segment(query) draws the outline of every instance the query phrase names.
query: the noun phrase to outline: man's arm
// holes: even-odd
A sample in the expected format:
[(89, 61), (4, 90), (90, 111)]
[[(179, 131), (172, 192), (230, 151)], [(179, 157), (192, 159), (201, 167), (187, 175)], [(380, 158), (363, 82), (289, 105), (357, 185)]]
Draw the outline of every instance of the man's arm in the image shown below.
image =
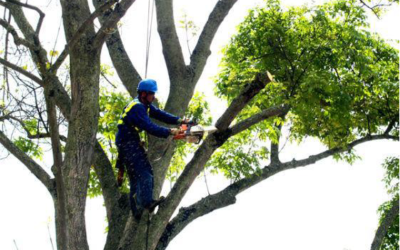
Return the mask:
[[(129, 123), (134, 125), (140, 129), (147, 131), (150, 134), (159, 137), (166, 138), (171, 134), (171, 130), (168, 128), (162, 127), (152, 122), (147, 114), (145, 106), (143, 105), (137, 104), (139, 105), (136, 105), (129, 111), (127, 116), (128, 118)], [(174, 121), (177, 122), (177, 119)], [(173, 123), (176, 124), (178, 123)]]
[(150, 117), (163, 122), (167, 124), (170, 124), (174, 125), (179, 124), (180, 118), (169, 113), (159, 109), (152, 105), (150, 105), (150, 113), (149, 111)]

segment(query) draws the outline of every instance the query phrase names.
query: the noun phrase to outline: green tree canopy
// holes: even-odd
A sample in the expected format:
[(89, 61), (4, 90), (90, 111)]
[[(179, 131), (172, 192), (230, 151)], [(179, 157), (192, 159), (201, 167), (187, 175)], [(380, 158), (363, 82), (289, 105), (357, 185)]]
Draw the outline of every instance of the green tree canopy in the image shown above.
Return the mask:
[[(345, 145), (356, 138), (376, 133), (384, 133), (383, 126), (390, 124), (398, 124), (399, 97), (399, 86), (398, 82), (399, 68), (398, 50), (394, 48), (377, 35), (369, 32), (365, 10), (360, 6), (358, 1), (337, 1), (314, 7), (291, 7), (284, 11), (278, 1), (272, 0), (266, 2), (265, 6), (252, 10), (238, 29), (238, 34), (233, 37), (230, 43), (223, 51), (225, 56), (221, 65), (222, 69), (217, 79), (217, 94), (231, 101), (255, 73), (269, 71), (274, 77), (275, 81), (267, 86), (240, 115), (238, 120), (242, 120), (261, 110), (275, 105), (288, 104), (291, 108), (286, 120), (290, 124), (291, 137), (299, 140), (308, 136), (315, 137), (330, 148)], [(271, 138), (270, 132), (276, 121), (264, 122), (260, 138)]]

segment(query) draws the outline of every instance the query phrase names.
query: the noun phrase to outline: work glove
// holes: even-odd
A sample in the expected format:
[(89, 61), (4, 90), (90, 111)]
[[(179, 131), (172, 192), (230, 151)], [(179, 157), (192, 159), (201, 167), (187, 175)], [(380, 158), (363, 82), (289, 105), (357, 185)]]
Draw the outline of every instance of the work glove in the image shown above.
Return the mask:
[(184, 124), (191, 125), (197, 125), (197, 122), (195, 120), (191, 120), (187, 118), (183, 118), (185, 119), (179, 119), (178, 121), (180, 125)]
[(180, 129), (175, 128), (171, 128), (170, 130), (170, 134), (174, 136), (179, 134), (180, 133)]

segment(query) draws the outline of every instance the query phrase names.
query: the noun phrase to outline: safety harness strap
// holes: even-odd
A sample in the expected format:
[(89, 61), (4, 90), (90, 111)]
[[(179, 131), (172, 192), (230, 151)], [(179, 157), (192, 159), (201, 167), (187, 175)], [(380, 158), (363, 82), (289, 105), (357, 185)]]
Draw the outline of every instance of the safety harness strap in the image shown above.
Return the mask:
[[(130, 104), (125, 107), (123, 113), (118, 122), (118, 125), (123, 125), (124, 123), (125, 118), (128, 114), (131, 109), (136, 105), (140, 103), (137, 101), (139, 100), (135, 99)], [(137, 132), (141, 141), (144, 142), (145, 145), (144, 145), (146, 148), (148, 138), (147, 133), (134, 125), (131, 126), (137, 131)], [(150, 109), (150, 107), (147, 107), (146, 112), (147, 110), (147, 115), (149, 115)]]

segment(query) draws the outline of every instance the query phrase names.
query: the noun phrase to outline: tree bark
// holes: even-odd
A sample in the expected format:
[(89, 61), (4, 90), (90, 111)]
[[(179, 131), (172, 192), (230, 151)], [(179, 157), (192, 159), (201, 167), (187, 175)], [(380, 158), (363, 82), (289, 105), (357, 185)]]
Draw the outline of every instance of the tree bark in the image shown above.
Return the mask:
[(389, 229), (393, 224), (396, 219), (399, 215), (399, 200), (398, 198), (393, 200), (391, 205), (392, 205), (391, 209), (388, 211), (384, 219), (378, 228), (371, 246), (371, 250), (379, 250), (383, 242), (383, 240)]
[[(85, 210), (87, 189), (90, 167), (93, 161), (93, 155), (96, 138), (97, 127), (99, 111), (99, 101), (98, 103), (99, 89), (100, 59), (100, 50), (93, 47), (92, 40), (95, 35), (93, 24), (78, 40), (77, 45), (70, 49), (70, 69), (72, 102), (71, 111), (68, 129), (68, 138), (65, 151), (65, 157), (62, 176), (63, 174), (65, 184), (67, 209), (68, 249), (89, 249), (87, 241), (85, 219)], [(72, 39), (79, 28), (90, 16), (89, 7), (86, 0), (77, 0), (67, 1), (61, 1), (65, 34), (68, 42)]]

